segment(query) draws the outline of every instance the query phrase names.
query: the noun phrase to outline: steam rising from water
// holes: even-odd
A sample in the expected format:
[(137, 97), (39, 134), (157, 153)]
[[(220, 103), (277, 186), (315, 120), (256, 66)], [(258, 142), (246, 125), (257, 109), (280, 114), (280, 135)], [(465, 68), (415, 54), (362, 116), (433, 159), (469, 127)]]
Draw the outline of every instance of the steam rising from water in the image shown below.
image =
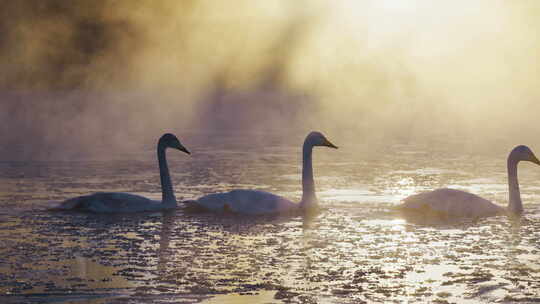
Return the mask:
[(1, 113), (0, 155), (2, 159), (60, 158), (99, 153), (105, 145), (119, 151), (129, 151), (135, 143), (154, 141), (161, 132), (172, 130), (184, 134), (189, 131), (230, 132), (257, 134), (304, 134), (311, 129), (322, 130), (332, 138), (339, 137), (377, 143), (376, 139), (398, 136), (414, 140), (427, 134), (460, 136), (481, 146), (505, 143), (525, 143), (534, 148), (538, 126), (538, 87), (540, 43), (537, 20), (540, 4), (535, 1), (454, 1), (446, 3), (419, 0), (325, 1), (236, 1), (233, 6), (229, 1), (176, 1), (144, 2), (92, 1), (87, 3), (48, 0), (44, 1), (5, 1), (0, 12), (0, 83)]

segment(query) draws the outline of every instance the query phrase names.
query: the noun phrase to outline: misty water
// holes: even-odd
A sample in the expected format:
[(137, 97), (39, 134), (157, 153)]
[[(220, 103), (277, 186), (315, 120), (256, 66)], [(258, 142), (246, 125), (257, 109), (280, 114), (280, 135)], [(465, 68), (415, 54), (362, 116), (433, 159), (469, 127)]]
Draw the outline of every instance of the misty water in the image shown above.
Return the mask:
[[(157, 199), (161, 197), (156, 157), (153, 145), (124, 154), (72, 160), (2, 161), (0, 167), (0, 302), (5, 303), (181, 303), (185, 302), (220, 303), (343, 303), (420, 301), (472, 303), (486, 302), (540, 301), (540, 168), (530, 163), (521, 164), (518, 172), (525, 212), (521, 219), (511, 219), (505, 216), (449, 222), (404, 218), (392, 209), (404, 197), (417, 192), (445, 186), (470, 191), (504, 206), (507, 198), (506, 155), (515, 143), (502, 141), (487, 148), (471, 148), (458, 139), (440, 138), (423, 142), (409, 138), (363, 145), (360, 138), (349, 142), (328, 136), (340, 149), (315, 148), (314, 169), (318, 197), (323, 210), (314, 217), (246, 217), (187, 213), (180, 207), (172, 212), (129, 215), (104, 215), (48, 212), (44, 210), (52, 202), (97, 191), (117, 191), (130, 192)], [(193, 152), (192, 157), (171, 149), (167, 153), (177, 199), (189, 199), (208, 193), (238, 188), (250, 188), (270, 191), (298, 201), (301, 195), (301, 135), (287, 141), (279, 137), (259, 137), (255, 141), (241, 135), (194, 135), (187, 139), (177, 133), (184, 144)]]

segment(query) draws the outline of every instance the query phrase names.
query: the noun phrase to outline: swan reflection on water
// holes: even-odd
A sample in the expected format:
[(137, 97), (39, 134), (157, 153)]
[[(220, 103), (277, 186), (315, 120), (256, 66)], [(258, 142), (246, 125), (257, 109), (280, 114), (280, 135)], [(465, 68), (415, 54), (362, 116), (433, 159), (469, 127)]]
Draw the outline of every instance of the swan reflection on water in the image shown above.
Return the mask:
[[(540, 267), (538, 263), (538, 184), (534, 169), (520, 168), (520, 178), (528, 182), (525, 212), (514, 225), (511, 217), (501, 216), (460, 219), (447, 216), (446, 221), (423, 216), (418, 223), (403, 217), (393, 209), (400, 197), (444, 183), (466, 188), (472, 183), (484, 183), (478, 190), (478, 194), (500, 200), (504, 198), (501, 189), (507, 189), (506, 179), (498, 174), (497, 158), (477, 158), (487, 165), (482, 173), (491, 178), (477, 181), (477, 161), (472, 161), (459, 171), (451, 169), (471, 156), (467, 155), (449, 161), (451, 153), (440, 155), (439, 167), (419, 173), (416, 168), (430, 167), (432, 159), (403, 154), (392, 148), (385, 150), (389, 159), (379, 160), (352, 153), (339, 153), (339, 161), (330, 153), (322, 153), (317, 160), (318, 192), (322, 207), (314, 217), (278, 214), (261, 216), (211, 212), (195, 213), (179, 208), (166, 212), (127, 214), (103, 214), (68, 212), (41, 212), (39, 202), (62, 198), (91, 189), (125, 189), (150, 197), (159, 191), (153, 181), (156, 176), (153, 150), (140, 152), (142, 161), (98, 162), (82, 167), (80, 162), (41, 163), (46, 170), (37, 171), (34, 164), (17, 164), (17, 170), (25, 172), (29, 187), (16, 187), (21, 182), (13, 173), (2, 180), (15, 187), (4, 198), (20, 208), (14, 211), (4, 208), (0, 213), (0, 254), (10, 262), (0, 266), (0, 291), (17, 295), (0, 297), (21, 300), (27, 294), (40, 294), (43, 298), (65, 293), (67, 301), (98, 295), (107, 301), (160, 302), (165, 298), (187, 302), (233, 300), (254, 301), (261, 299), (271, 302), (361, 302), (407, 301), (490, 302), (512, 299), (522, 301), (536, 297), (540, 288)], [(208, 192), (255, 185), (287, 197), (300, 197), (299, 185), (300, 175), (290, 175), (298, 165), (291, 153), (299, 148), (292, 144), (269, 150), (265, 147), (253, 147), (248, 152), (237, 153), (237, 142), (219, 147), (235, 153), (216, 154), (213, 146), (196, 145), (197, 157), (191, 159), (179, 158), (178, 162), (185, 162), (182, 180), (174, 184), (178, 192), (192, 198)], [(49, 199), (49, 189), (58, 189)], [(423, 147), (409, 147), (423, 152)]]

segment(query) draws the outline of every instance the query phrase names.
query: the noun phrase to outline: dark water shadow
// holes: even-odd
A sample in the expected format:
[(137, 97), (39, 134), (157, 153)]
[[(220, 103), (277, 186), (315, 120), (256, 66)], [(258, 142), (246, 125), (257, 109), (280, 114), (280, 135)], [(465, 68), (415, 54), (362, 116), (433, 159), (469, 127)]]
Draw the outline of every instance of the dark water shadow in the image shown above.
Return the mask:
[(324, 212), (324, 209), (318, 209), (307, 212), (301, 212), (281, 213), (261, 215), (247, 215), (231, 213), (220, 213), (206, 212), (199, 210), (183, 209), (179, 214), (178, 220), (186, 220), (194, 224), (212, 229), (218, 229), (233, 233), (241, 233), (260, 230), (263, 225), (266, 230), (269, 225), (277, 226), (288, 222), (296, 222), (300, 221), (304, 223), (313, 221)]

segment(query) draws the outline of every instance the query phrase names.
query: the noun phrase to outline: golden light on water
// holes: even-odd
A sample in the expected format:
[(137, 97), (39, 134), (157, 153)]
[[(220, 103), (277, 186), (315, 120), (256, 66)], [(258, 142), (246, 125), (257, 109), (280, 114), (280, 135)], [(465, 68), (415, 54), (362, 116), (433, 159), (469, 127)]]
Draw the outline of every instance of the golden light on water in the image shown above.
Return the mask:
[[(540, 169), (521, 165), (519, 175), (525, 212), (520, 222), (501, 216), (459, 222), (408, 218), (393, 208), (408, 195), (444, 187), (466, 190), (503, 206), (509, 197), (505, 163), (510, 147), (525, 143), (538, 152), (540, 73), (540, 0), (474, 0), (437, 1), (427, 0), (275, 0), (125, 1), (99, 0), (84, 2), (52, 0), (7, 1), (0, 11), (0, 68), (0, 119), (7, 128), (0, 138), (0, 196), (0, 256), (8, 256), (8, 263), (0, 266), (0, 294), (20, 296), (51, 296), (60, 301), (80, 301), (92, 296), (135, 298), (135, 302), (185, 301), (217, 303), (286, 302), (311, 303), (382, 302), (528, 302), (540, 297), (540, 265), (538, 260)], [(302, 139), (311, 129), (323, 132), (339, 149), (316, 148), (312, 155), (316, 193), (321, 208), (316, 216), (284, 216), (254, 217), (188, 212), (179, 201), (234, 189), (255, 189), (271, 192), (298, 203), (302, 196)], [(156, 136), (165, 132), (176, 133), (193, 153), (189, 158), (170, 153), (168, 160), (179, 208), (172, 212), (130, 215), (62, 214), (44, 211), (46, 204), (97, 191), (127, 192), (158, 200), (161, 196), (155, 150)]]

